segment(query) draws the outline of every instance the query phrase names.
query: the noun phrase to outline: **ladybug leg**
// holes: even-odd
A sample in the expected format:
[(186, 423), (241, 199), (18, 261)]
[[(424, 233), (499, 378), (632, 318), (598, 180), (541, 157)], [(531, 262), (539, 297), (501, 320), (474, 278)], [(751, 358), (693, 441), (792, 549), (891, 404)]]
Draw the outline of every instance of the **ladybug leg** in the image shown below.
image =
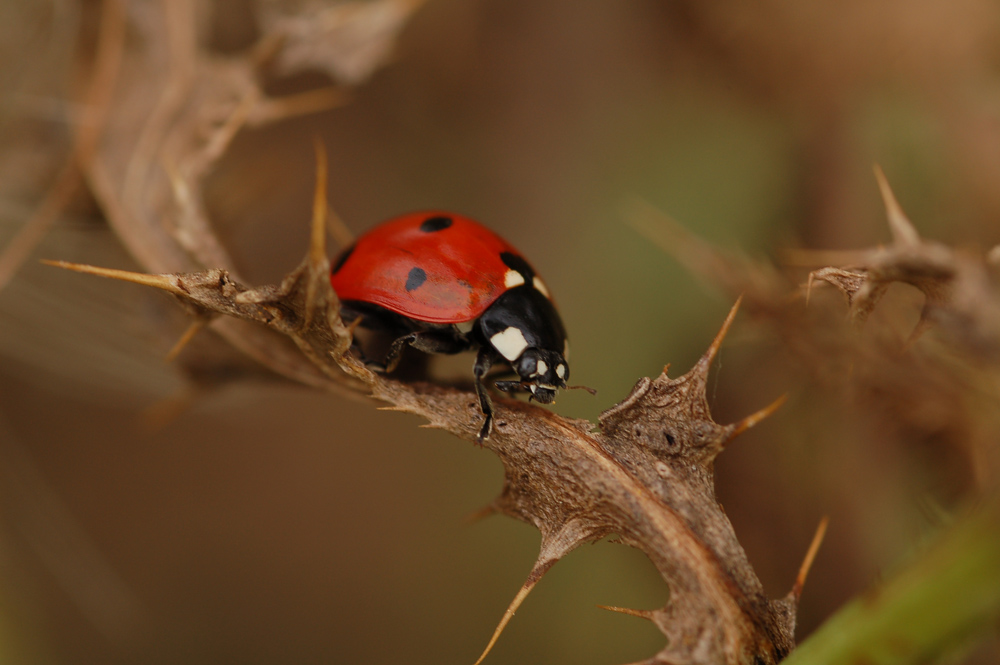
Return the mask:
[(415, 333), (414, 338), (410, 343), (415, 349), (434, 354), (455, 354), (469, 349), (471, 345), (465, 337), (458, 337), (450, 332), (437, 330), (429, 330)]
[(394, 340), (391, 345), (383, 361), (373, 360), (365, 357), (362, 349), (357, 347), (365, 366), (378, 373), (390, 373), (397, 367), (401, 359), (403, 348), (411, 342), (416, 333), (410, 333)]
[(397, 367), (401, 359), (403, 350), (405, 346), (413, 344), (419, 334), (418, 332), (413, 332), (395, 339), (392, 343), (381, 366), (383, 372), (390, 373)]
[(439, 331), (431, 330), (429, 331), (415, 331), (397, 338), (392, 343), (387, 353), (383, 363), (369, 363), (376, 371), (391, 372), (397, 367), (401, 359), (403, 349), (408, 345), (426, 353), (453, 354), (469, 349), (469, 341)]
[(530, 392), (530, 391), (526, 384), (519, 380), (505, 380), (501, 381), (496, 381), (494, 385), (499, 390), (513, 394), (520, 392)]
[(481, 409), (485, 417), (484, 422), (478, 436), (478, 442), (481, 446), (483, 441), (489, 437), (493, 428), (493, 405), (482, 379), (489, 370), (493, 361), (493, 354), (487, 346), (481, 346), (474, 367), (474, 382)]

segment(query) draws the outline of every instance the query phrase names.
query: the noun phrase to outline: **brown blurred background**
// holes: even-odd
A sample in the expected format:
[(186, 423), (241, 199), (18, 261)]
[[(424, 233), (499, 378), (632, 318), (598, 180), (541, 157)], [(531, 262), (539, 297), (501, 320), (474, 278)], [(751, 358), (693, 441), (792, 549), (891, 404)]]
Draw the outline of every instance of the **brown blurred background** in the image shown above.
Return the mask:
[[(273, 282), (298, 262), (306, 244), (314, 165), (311, 139), (319, 134), (331, 153), (331, 203), (355, 232), (400, 212), (429, 207), (454, 209), (490, 224), (530, 258), (554, 292), (573, 342), (572, 379), (600, 390), (562, 394), (555, 411), (591, 419), (624, 396), (639, 376), (685, 372), (710, 342), (732, 299), (694, 277), (627, 224), (629, 202), (644, 199), (713, 243), (768, 261), (784, 247), (863, 248), (889, 239), (871, 165), (879, 162), (921, 234), (953, 244), (988, 247), (1000, 242), (1000, 6), (990, 1), (777, 2), (430, 0), (403, 30), (393, 60), (341, 108), (242, 133), (208, 184), (210, 211), (249, 281)], [(165, 297), (131, 286), (57, 271), (31, 261), (0, 296), (0, 663), (472, 663), (530, 568), (540, 539), (532, 528), (505, 518), (465, 522), (500, 490), (502, 473), (494, 456), (441, 432), (418, 429), (419, 420), (260, 378), (226, 382), (226, 357), (210, 336), (197, 340), (182, 363), (190, 369), (210, 355), (212, 389), (173, 409), (192, 384), (187, 374), (161, 360), (185, 327), (183, 315)], [(710, 396), (718, 421), (731, 422), (789, 392), (791, 400), (774, 418), (743, 436), (718, 462), (718, 494), (770, 595), (786, 594), (819, 518), (829, 514), (832, 525), (802, 599), (799, 639), (888, 570), (927, 534), (935, 512), (953, 506), (979, 474), (951, 422), (888, 435), (882, 423), (800, 366), (767, 328), (743, 316), (724, 348)], [(37, 205), (69, 151), (80, 50), (71, 37), (95, 23), (96, 2), (9, 0), (0, 5), (0, 248)], [(597, 609), (596, 604), (651, 608), (666, 602), (666, 586), (640, 552), (602, 542), (575, 552), (552, 570), (521, 608), (487, 663), (614, 663), (640, 659), (658, 651), (662, 638), (652, 625)], [(72, 202), (35, 256), (135, 269), (86, 194)], [(209, 2), (208, 45), (222, 56), (246, 50), (257, 38), (249, 1)], [(889, 298), (902, 316), (884, 324), (902, 337), (918, 316), (920, 297), (895, 286)], [(274, 95), (324, 83), (318, 73), (268, 81)], [(989, 644), (969, 656), (971, 662), (993, 662)], [(845, 306), (836, 295), (822, 304), (837, 312)], [(464, 373), (471, 357), (448, 366)]]

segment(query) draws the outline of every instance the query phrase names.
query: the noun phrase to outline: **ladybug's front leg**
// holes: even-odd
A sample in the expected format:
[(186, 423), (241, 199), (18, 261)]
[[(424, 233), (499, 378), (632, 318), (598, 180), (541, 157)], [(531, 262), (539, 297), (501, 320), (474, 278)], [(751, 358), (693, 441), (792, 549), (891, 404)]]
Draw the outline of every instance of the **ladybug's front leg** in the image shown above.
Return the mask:
[(482, 378), (487, 374), (493, 362), (493, 352), (488, 346), (481, 346), (474, 367), (474, 381), (476, 390), (485, 419), (477, 439), (480, 445), (488, 438), (492, 431), (493, 425), (493, 406)]
[(494, 385), (498, 390), (512, 394), (516, 394), (520, 392), (530, 392), (529, 384), (519, 380), (505, 380), (501, 381), (496, 381)]

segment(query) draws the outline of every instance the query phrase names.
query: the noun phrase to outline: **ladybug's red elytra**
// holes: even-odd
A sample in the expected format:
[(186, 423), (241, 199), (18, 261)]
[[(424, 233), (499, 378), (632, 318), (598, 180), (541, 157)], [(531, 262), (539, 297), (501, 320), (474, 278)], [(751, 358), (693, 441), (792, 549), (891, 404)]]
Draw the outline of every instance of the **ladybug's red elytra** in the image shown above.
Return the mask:
[(475, 386), (485, 420), (479, 434), (480, 442), (490, 435), (493, 425), (493, 406), (482, 380), (494, 363), (508, 364), (521, 380), (494, 382), (497, 388), (507, 392), (530, 391), (529, 398), (546, 404), (553, 403), (557, 389), (566, 388), (569, 375), (567, 338), (564, 326), (543, 282), (519, 252), (499, 236), (472, 219), (451, 213), (432, 211), (407, 214), (384, 222), (366, 233), (336, 259), (331, 272), (331, 283), (341, 301), (344, 319), (361, 316), (361, 326), (386, 331), (394, 337), (382, 368), (387, 372), (395, 368), (405, 345), (427, 352), (451, 354), (478, 348), (474, 369)]

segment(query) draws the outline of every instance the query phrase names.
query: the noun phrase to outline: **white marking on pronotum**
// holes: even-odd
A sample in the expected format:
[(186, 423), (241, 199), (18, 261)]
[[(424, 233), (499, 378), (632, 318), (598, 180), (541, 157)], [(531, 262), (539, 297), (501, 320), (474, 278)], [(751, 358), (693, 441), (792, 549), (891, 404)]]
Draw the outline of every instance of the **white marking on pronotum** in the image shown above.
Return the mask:
[(475, 320), (460, 322), (454, 324), (456, 329), (463, 334), (469, 333), (473, 328)]
[(566, 370), (566, 366), (561, 363), (557, 365), (555, 372), (557, 376), (561, 379), (565, 379)]
[(504, 279), (504, 283), (506, 288), (510, 289), (524, 284), (525, 280), (521, 273), (510, 268), (505, 274)]
[(548, 368), (546, 363), (542, 360), (538, 360), (537, 364), (536, 373), (538, 375), (542, 375), (546, 373)]
[(550, 298), (550, 295), (544, 283), (538, 276), (533, 278), (533, 284), (534, 288), (543, 294), (546, 298)]
[(528, 344), (521, 330), (515, 327), (508, 327), (504, 331), (494, 334), (490, 339), (491, 344), (509, 361), (517, 359), (526, 348)]

